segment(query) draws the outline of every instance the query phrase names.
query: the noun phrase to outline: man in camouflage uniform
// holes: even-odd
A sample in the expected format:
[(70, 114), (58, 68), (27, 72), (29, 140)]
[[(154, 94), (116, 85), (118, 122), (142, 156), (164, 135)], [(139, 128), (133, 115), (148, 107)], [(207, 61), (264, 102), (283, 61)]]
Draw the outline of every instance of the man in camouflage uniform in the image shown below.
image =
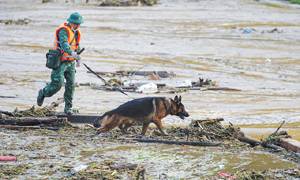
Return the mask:
[(42, 89), (40, 89), (38, 95), (37, 99), (37, 103), (40, 107), (42, 105), (45, 97), (50, 97), (59, 91), (64, 83), (64, 78), (66, 79), (64, 97), (65, 105), (64, 112), (69, 115), (73, 114), (72, 105), (73, 96), (75, 87), (75, 62), (77, 62), (77, 66), (80, 66), (80, 57), (77, 53), (80, 49), (79, 45), (81, 36), (81, 31), (80, 33), (79, 27), (83, 22), (83, 17), (78, 13), (76, 12), (71, 14), (66, 23), (61, 24), (56, 30), (55, 36), (54, 49), (59, 49), (62, 54), (60, 66), (57, 68), (52, 70), (51, 75), (51, 82)]

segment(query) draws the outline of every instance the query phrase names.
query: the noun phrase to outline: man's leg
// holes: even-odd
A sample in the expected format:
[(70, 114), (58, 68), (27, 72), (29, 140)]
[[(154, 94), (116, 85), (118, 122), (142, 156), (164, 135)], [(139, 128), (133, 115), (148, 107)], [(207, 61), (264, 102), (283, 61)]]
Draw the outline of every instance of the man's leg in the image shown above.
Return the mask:
[(43, 103), (44, 99), (44, 97), (50, 97), (56, 93), (61, 89), (63, 82), (65, 67), (65, 65), (63, 64), (61, 64), (60, 67), (59, 67), (51, 72), (51, 82), (44, 87), (44, 88), (39, 90), (37, 101), (37, 103), (40, 107)]
[(75, 87), (75, 62), (71, 62), (73, 63), (67, 63), (67, 67), (65, 72), (64, 75), (66, 80), (64, 96), (65, 104), (64, 112), (68, 114), (72, 114), (72, 103)]

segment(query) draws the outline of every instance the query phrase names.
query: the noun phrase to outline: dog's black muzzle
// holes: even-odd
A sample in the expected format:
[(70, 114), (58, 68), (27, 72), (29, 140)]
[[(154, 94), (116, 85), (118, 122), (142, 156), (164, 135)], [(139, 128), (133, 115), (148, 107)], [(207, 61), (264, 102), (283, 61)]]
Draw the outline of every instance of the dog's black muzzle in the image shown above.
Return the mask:
[(176, 114), (178, 116), (182, 119), (186, 118), (184, 117), (189, 117), (189, 114), (186, 112), (180, 112)]

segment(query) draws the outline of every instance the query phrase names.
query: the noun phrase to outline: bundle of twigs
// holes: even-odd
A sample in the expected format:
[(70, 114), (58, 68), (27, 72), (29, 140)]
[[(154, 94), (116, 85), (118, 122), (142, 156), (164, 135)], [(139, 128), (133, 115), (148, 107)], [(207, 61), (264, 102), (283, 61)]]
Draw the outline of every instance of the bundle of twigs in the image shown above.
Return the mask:
[(64, 118), (55, 116), (55, 108), (65, 100), (61, 99), (58, 99), (57, 101), (53, 102), (48, 106), (46, 106), (41, 108), (37, 108), (33, 105), (30, 109), (19, 111), (17, 108), (14, 112), (2, 111), (0, 109), (0, 128), (13, 129), (37, 129), (44, 128), (53, 130), (57, 130), (57, 126), (58, 127), (64, 126), (68, 124), (67, 118), (63, 117)]

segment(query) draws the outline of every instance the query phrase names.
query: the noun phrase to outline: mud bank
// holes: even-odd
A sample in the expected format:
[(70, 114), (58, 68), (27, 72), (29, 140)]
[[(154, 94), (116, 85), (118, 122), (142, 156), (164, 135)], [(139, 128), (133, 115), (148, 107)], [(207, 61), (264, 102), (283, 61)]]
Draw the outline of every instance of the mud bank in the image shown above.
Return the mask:
[[(17, 162), (1, 162), (0, 178), (28, 178), (39, 179), (51, 177), (56, 178), (75, 179), (79, 177), (89, 177), (93, 178), (103, 176), (112, 179), (118, 178), (135, 177), (144, 167), (146, 179), (157, 179), (164, 176), (170, 178), (180, 179), (181, 178), (217, 177), (219, 172), (225, 172), (233, 175), (243, 169), (244, 173), (251, 171), (262, 171), (266, 170), (271, 171), (277, 169), (285, 170), (299, 168), (299, 164), (294, 163), (286, 160), (282, 156), (269, 153), (258, 147), (253, 149), (244, 144), (236, 143), (233, 145), (228, 144), (218, 147), (199, 147), (153, 144), (146, 144), (129, 141), (136, 134), (122, 135), (117, 129), (103, 136), (96, 135), (95, 130), (87, 127), (81, 129), (73, 128), (64, 128), (59, 131), (37, 130), (21, 131), (1, 130), (0, 132), (2, 137), (1, 141), (2, 147), (0, 151), (0, 155), (12, 155), (17, 156)], [(286, 177), (299, 177), (299, 170), (295, 175), (283, 176)], [(148, 133), (155, 135), (155, 129), (152, 129)], [(122, 163), (124, 168), (117, 169), (112, 167), (122, 166)], [(78, 172), (74, 173), (74, 168), (80, 169)]]

